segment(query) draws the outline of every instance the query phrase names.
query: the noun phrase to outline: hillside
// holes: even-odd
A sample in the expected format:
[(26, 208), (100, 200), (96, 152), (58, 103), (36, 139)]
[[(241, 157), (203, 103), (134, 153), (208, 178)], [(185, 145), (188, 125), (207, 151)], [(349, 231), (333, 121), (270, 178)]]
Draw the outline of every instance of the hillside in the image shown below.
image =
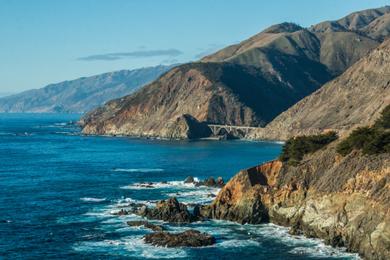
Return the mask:
[(112, 99), (130, 94), (135, 90), (152, 81), (173, 66), (163, 66), (159, 66), (130, 70), (122, 70), (79, 79), (52, 84), (40, 89), (36, 89), (5, 97), (0, 98), (0, 112), (49, 112), (82, 113), (90, 110), (102, 105), (107, 101)]
[(297, 135), (319, 133), (324, 131), (333, 130), (340, 132), (346, 131), (360, 125), (365, 125), (372, 124), (379, 115), (381, 110), (390, 103), (390, 39), (389, 39), (356, 63), (340, 76), (328, 83), (281, 114), (268, 125), (264, 128), (252, 133), (249, 137), (256, 139), (286, 139), (292, 136)]
[[(272, 26), (258, 34), (236, 45), (230, 46), (204, 58), (199, 62), (187, 64), (173, 70), (134, 94), (109, 103), (105, 106), (89, 113), (82, 121), (85, 134), (116, 134), (173, 138), (172, 131), (177, 120), (184, 114), (191, 115), (196, 121), (218, 124), (253, 126), (265, 126), (281, 113), (306, 96), (317, 90), (325, 83), (338, 76), (358, 60), (380, 44), (384, 36), (387, 36), (386, 23), (382, 23), (390, 12), (390, 7), (358, 12), (337, 21), (338, 26), (326, 28), (324, 24), (306, 28), (290, 23), (284, 23)], [(361, 20), (359, 26), (345, 25), (358, 23), (347, 22), (355, 19)], [(381, 26), (373, 26), (380, 21)], [(178, 136), (186, 136), (183, 132)], [(325, 22), (332, 24), (337, 22)]]

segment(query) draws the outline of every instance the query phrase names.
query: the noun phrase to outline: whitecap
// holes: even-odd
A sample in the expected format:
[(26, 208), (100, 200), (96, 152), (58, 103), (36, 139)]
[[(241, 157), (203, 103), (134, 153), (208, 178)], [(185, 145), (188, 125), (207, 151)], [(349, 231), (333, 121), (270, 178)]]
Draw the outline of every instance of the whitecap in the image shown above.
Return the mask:
[(101, 202), (106, 201), (106, 198), (98, 198), (88, 197), (84, 197), (79, 199), (82, 201), (87, 202)]
[(233, 248), (244, 247), (248, 247), (252, 246), (253, 247), (260, 246), (260, 242), (253, 240), (245, 239), (247, 240), (229, 239), (231, 240), (226, 240), (216, 244), (219, 246), (223, 248)]
[(138, 172), (142, 173), (155, 172), (163, 172), (164, 170), (165, 169), (157, 168), (114, 168), (116, 169), (112, 169), (112, 171), (117, 172), (131, 172), (129, 173)]
[(184, 183), (184, 181), (169, 181), (167, 182), (152, 182), (148, 183), (148, 182), (139, 183), (135, 183), (121, 187), (121, 189), (154, 189), (173, 188), (195, 188), (195, 184), (193, 183)]
[(0, 136), (15, 136), (16, 134), (15, 133), (7, 132), (0, 132)]

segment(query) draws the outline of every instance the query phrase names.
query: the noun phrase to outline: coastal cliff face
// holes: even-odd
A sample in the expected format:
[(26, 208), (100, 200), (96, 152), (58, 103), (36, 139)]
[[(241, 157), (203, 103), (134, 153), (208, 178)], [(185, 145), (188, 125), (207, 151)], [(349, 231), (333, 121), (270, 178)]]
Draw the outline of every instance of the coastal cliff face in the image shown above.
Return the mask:
[(349, 251), (356, 252), (369, 259), (390, 259), (390, 157), (388, 153), (373, 156), (363, 155), (360, 151), (355, 151), (345, 157), (338, 155), (335, 151), (336, 142), (323, 149), (308, 155), (296, 166), (290, 166), (277, 160), (255, 167), (241, 171), (228, 182), (218, 195), (211, 205), (203, 207), (201, 211), (205, 217), (255, 224), (270, 221), (277, 224), (290, 226), (293, 233), (302, 233), (310, 237), (320, 237), (333, 246), (345, 246)]

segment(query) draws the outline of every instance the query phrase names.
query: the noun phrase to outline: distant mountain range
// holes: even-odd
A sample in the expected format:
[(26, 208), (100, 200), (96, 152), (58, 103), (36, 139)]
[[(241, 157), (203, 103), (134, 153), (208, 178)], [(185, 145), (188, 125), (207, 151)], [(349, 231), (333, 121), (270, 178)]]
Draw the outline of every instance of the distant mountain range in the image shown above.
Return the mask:
[(43, 88), (39, 89), (30, 90), (17, 94), (0, 98), (0, 112), (43, 112), (82, 113), (90, 110), (102, 105), (109, 100), (130, 94), (144, 85), (154, 80), (174, 66), (161, 66), (149, 67), (132, 70), (124, 70), (107, 73), (89, 77), (85, 77), (74, 80), (51, 84)]
[[(337, 21), (328, 21), (306, 28), (290, 23), (277, 24), (238, 44), (230, 46), (204, 58), (198, 62), (185, 64), (172, 69), (157, 80), (131, 95), (111, 101), (104, 106), (93, 111), (83, 118), (84, 132), (88, 134), (116, 134), (170, 138), (189, 136), (189, 126), (185, 127), (179, 119), (184, 115), (193, 117), (192, 123), (196, 121), (215, 124), (264, 127), (279, 115), (299, 101), (319, 89), (327, 82), (339, 76), (355, 63), (381, 44), (390, 32), (390, 7), (382, 7), (353, 13)], [(334, 94), (339, 104), (333, 104), (335, 110), (344, 108), (341, 102), (348, 103), (348, 101)], [(349, 94), (350, 102), (355, 98), (361, 102), (371, 102), (367, 99), (354, 97), (353, 91)], [(386, 74), (377, 74), (380, 78), (374, 81), (387, 81), (390, 76)], [(325, 114), (312, 114), (311, 119)], [(387, 86), (382, 94), (388, 95)], [(313, 101), (310, 106), (314, 107), (318, 104)], [(364, 90), (355, 94), (362, 95)], [(356, 77), (363, 76), (356, 72)], [(369, 76), (365, 84), (369, 84)], [(365, 85), (366, 91), (371, 91)], [(358, 77), (355, 82), (359, 83)]]

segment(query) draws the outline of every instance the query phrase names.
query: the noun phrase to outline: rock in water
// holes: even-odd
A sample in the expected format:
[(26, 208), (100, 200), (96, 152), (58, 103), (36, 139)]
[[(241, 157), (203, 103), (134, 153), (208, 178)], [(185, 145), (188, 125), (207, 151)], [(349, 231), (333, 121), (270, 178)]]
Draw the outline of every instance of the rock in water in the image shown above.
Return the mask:
[(127, 215), (130, 213), (128, 211), (124, 209), (120, 209), (120, 211), (113, 213), (111, 214), (120, 216)]
[(188, 176), (184, 181), (184, 183), (194, 183), (195, 181), (194, 177), (190, 176)]
[(188, 211), (186, 204), (179, 203), (177, 199), (174, 197), (167, 200), (163, 200), (157, 203), (155, 208), (151, 208), (143, 207), (139, 212), (139, 214), (150, 219), (155, 219), (162, 220), (170, 222), (179, 223), (189, 223), (196, 220), (192, 214)]
[(162, 226), (153, 224), (147, 221), (142, 221), (143, 220), (139, 221), (129, 221), (126, 223), (130, 226), (144, 226), (144, 227), (152, 230), (154, 231), (161, 232), (165, 229)]
[(184, 232), (175, 234), (170, 233), (166, 232), (159, 232), (145, 235), (144, 238), (145, 242), (156, 246), (171, 247), (199, 247), (213, 245), (216, 241), (214, 237), (205, 233), (202, 233), (196, 230), (189, 230)]
[(203, 184), (206, 186), (211, 187), (212, 187), (216, 186), (216, 182), (214, 178), (213, 177), (209, 177), (209, 178), (205, 180)]
[(222, 187), (225, 185), (224, 181), (222, 177), (218, 177), (217, 180), (217, 184), (216, 182), (217, 186)]

